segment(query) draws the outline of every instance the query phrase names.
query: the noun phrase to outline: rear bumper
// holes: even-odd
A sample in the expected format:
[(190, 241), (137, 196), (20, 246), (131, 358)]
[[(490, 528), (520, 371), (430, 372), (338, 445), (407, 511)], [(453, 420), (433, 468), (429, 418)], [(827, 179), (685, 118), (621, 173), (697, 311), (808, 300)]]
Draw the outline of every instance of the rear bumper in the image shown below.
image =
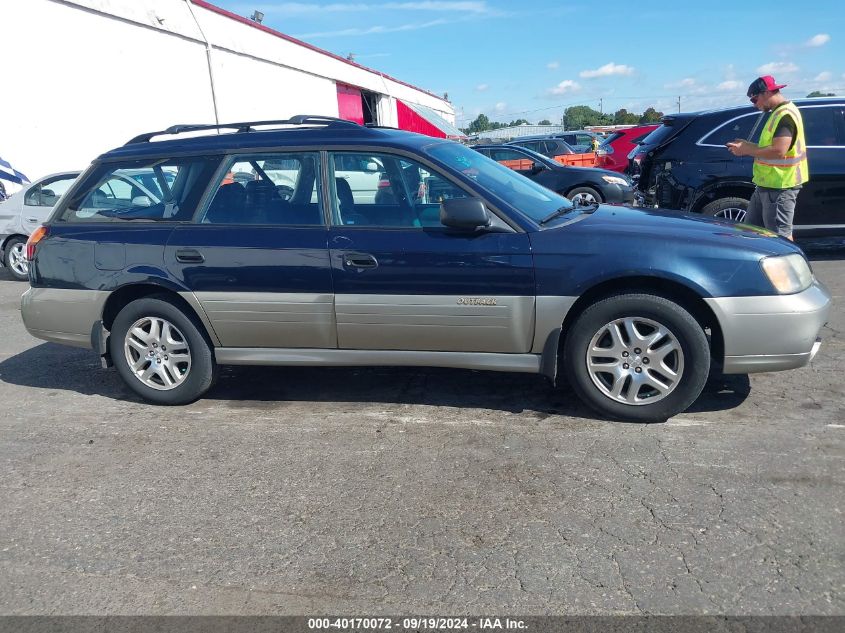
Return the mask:
[(52, 342), (83, 348), (92, 348), (92, 330), (102, 317), (103, 308), (110, 292), (78, 289), (30, 288), (21, 296), (21, 313), (24, 324), (29, 333), (38, 338)]
[(779, 371), (797, 368), (807, 365), (814, 357), (820, 346), (819, 332), (827, 321), (832, 298), (824, 285), (817, 281), (811, 287), (797, 294), (759, 297), (728, 297), (706, 299), (720, 324), (724, 340), (725, 355), (723, 372), (727, 374), (736, 374)]

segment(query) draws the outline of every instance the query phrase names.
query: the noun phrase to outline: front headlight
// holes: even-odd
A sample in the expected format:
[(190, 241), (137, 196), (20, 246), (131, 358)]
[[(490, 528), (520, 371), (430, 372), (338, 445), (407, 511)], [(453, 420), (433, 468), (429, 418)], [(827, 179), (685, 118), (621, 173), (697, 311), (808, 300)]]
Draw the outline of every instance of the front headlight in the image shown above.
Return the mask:
[(768, 257), (761, 259), (761, 266), (764, 272), (779, 294), (790, 294), (799, 292), (809, 287), (812, 282), (813, 276), (806, 259), (800, 254), (794, 253), (789, 255)]
[(612, 176), (606, 175), (602, 175), (601, 178), (609, 184), (614, 184), (622, 186), (630, 186), (630, 182), (622, 177)]

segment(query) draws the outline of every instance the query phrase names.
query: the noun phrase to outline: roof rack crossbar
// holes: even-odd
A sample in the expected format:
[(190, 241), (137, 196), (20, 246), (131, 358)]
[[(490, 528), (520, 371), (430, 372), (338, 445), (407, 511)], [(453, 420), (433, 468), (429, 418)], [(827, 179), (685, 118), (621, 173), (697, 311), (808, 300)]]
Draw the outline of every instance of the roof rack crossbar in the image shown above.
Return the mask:
[(241, 133), (258, 131), (254, 127), (273, 125), (324, 125), (328, 127), (341, 126), (350, 126), (361, 127), (358, 123), (340, 118), (318, 115), (295, 115), (289, 119), (242, 122), (219, 124), (180, 124), (171, 126), (163, 130), (141, 134), (129, 140), (125, 145), (148, 142), (155, 137), (165, 135), (175, 135), (189, 132), (231, 129)]

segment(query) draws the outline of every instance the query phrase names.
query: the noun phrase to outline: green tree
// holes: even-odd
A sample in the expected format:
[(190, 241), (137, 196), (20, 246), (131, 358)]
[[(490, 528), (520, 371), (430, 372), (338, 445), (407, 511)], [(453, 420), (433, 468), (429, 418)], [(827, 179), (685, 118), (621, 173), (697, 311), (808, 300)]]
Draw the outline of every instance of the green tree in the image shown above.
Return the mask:
[(638, 122), (640, 124), (659, 123), (661, 118), (665, 115), (663, 112), (656, 111), (653, 107), (648, 107), (640, 118)]
[(544, 119), (540, 121), (539, 121), (538, 125), (552, 125), (551, 121), (547, 120), (549, 119)]
[(820, 91), (813, 91), (807, 95), (807, 98), (824, 97), (826, 97), (837, 96), (833, 93), (824, 93)]
[(512, 126), (516, 126), (524, 124), (529, 124), (529, 122), (525, 119), (518, 119), (514, 121), (507, 125)]
[(613, 118), (609, 115), (604, 115), (600, 112), (588, 106), (574, 106), (566, 109), (564, 113), (564, 124), (567, 129), (581, 129), (586, 126), (601, 125), (609, 123)]
[(637, 124), (641, 116), (628, 111), (623, 108), (616, 111), (613, 116), (613, 125), (626, 125)]
[(473, 134), (485, 131), (491, 129), (490, 124), (489, 118), (482, 113), (475, 120), (471, 122), (467, 129), (468, 134)]

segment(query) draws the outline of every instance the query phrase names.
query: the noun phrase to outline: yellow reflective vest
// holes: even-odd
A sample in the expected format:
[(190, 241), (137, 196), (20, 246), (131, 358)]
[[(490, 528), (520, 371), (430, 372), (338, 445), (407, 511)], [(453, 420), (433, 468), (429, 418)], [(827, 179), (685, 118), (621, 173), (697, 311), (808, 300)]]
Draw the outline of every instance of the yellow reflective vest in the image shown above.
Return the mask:
[(799, 110), (792, 102), (786, 102), (773, 110), (765, 124), (758, 143), (758, 147), (763, 148), (771, 145), (778, 125), (784, 117), (791, 116), (796, 126), (796, 135), (794, 143), (783, 159), (759, 158), (755, 157), (753, 165), (753, 182), (760, 187), (779, 189), (787, 189), (803, 184), (809, 180), (809, 173), (807, 160), (803, 121)]

